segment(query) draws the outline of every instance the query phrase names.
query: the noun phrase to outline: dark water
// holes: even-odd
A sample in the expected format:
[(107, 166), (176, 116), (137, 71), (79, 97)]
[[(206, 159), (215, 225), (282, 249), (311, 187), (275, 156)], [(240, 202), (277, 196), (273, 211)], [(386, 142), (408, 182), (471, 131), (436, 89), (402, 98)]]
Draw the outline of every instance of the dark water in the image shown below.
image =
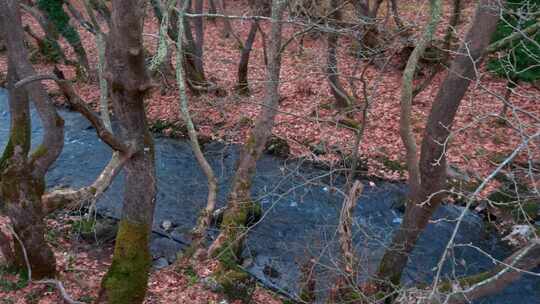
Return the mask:
[[(266, 154), (258, 163), (252, 194), (262, 203), (265, 214), (263, 220), (250, 231), (245, 253), (247, 269), (265, 284), (292, 294), (298, 293), (299, 266), (311, 258), (317, 259), (318, 289), (324, 293), (335, 272), (337, 260), (336, 239), (336, 227), (342, 196), (332, 188), (343, 184), (339, 175), (315, 169), (298, 161), (287, 161)], [(188, 143), (185, 141), (156, 137), (158, 188), (154, 230), (163, 232), (159, 226), (167, 219), (177, 227), (168, 235), (177, 240), (185, 240), (185, 233), (194, 226), (197, 214), (205, 203), (207, 190), (206, 179), (197, 164)], [(357, 251), (362, 261), (361, 273), (368, 274), (373, 272), (394, 230), (399, 226), (402, 214), (393, 207), (404, 197), (406, 190), (404, 185), (382, 182), (372, 186), (366, 183), (366, 188), (355, 211), (355, 240)], [(65, 146), (61, 156), (47, 176), (47, 184), (52, 187), (61, 185), (76, 187), (90, 183), (109, 160), (111, 150), (101, 143), (88, 123), (76, 113), (60, 111), (66, 122)], [(454, 227), (455, 221), (462, 209), (454, 206), (441, 206), (433, 219), (445, 219), (430, 224), (422, 236), (409, 262), (404, 279), (407, 282), (428, 281), (432, 278), (435, 266)], [(458, 235), (457, 243), (474, 245), (488, 252), (496, 258), (504, 258), (510, 254), (509, 249), (497, 240), (496, 236), (485, 231), (482, 219), (472, 213), (468, 213)], [(235, 162), (238, 157), (238, 147), (213, 143), (205, 146), (205, 153), (219, 178), (219, 205), (224, 204)], [(526, 275), (522, 279), (493, 296), (476, 303), (540, 303), (540, 278)], [(460, 247), (455, 250), (452, 261), (445, 266), (445, 275), (471, 274), (491, 268), (493, 264), (490, 259), (471, 247)], [(101, 214), (116, 218), (120, 217), (122, 196), (122, 177), (120, 175), (97, 205)], [(165, 236), (154, 234), (151, 246), (157, 264), (173, 261), (176, 252), (186, 246)], [(6, 144), (9, 129), (9, 117), (5, 90), (0, 90), (0, 145)], [(41, 132), (38, 116), (33, 112), (32, 144), (39, 143)]]

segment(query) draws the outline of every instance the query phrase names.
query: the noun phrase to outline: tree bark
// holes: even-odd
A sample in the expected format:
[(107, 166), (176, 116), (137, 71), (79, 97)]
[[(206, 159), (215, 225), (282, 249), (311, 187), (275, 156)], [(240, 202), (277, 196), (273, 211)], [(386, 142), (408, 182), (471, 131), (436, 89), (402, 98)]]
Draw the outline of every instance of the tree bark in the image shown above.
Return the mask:
[[(331, 92), (335, 99), (335, 104), (337, 108), (343, 109), (353, 104), (353, 98), (347, 94), (339, 80), (339, 75), (337, 51), (337, 45), (339, 37), (338, 33), (334, 31), (329, 31), (327, 39), (327, 65), (326, 69), (327, 77)], [(330, 16), (332, 22), (339, 22), (341, 19), (341, 14), (338, 8), (339, 4), (337, 0), (331, 0), (330, 8), (335, 10), (333, 12)]]
[[(465, 39), (465, 43), (460, 49), (450, 68), (449, 72), (442, 84), (436, 97), (429, 115), (422, 142), (420, 159), (418, 169), (413, 166), (409, 165), (410, 183), (410, 194), (403, 222), (393, 238), (392, 243), (384, 255), (379, 267), (378, 278), (385, 280), (390, 280), (393, 284), (398, 284), (410, 253), (413, 249), (420, 234), (426, 226), (433, 213), (440, 204), (442, 197), (440, 193), (444, 190), (446, 181), (446, 152), (447, 146), (439, 143), (444, 143), (449, 135), (453, 121), (461, 101), (471, 81), (476, 77), (475, 68), (481, 63), (485, 49), (488, 45), (499, 18), (499, 12), (492, 9), (497, 6), (494, 0), (482, 0), (477, 7), (473, 23)], [(417, 175), (411, 170), (419, 170)], [(411, 154), (411, 159), (417, 155)]]
[[(45, 229), (41, 199), (45, 186), (44, 175), (61, 152), (63, 145), (63, 121), (49, 101), (46, 92), (41, 84), (36, 82), (28, 85), (26, 90), (15, 88), (15, 84), (19, 79), (35, 75), (32, 65), (28, 62), (28, 52), (24, 45), (24, 35), (19, 8), (19, 2), (15, 0), (0, 1), (0, 20), (6, 41), (8, 54), (9, 101), (11, 116), (11, 126), (10, 137), (0, 160), (0, 193), (1, 199), (5, 206), (6, 213), (10, 218), (14, 230), (21, 238), (22, 243), (28, 254), (32, 277), (37, 279), (56, 276), (55, 258), (44, 237)], [(44, 130), (43, 141), (30, 156), (30, 114), (28, 96), (32, 99), (41, 118)], [(26, 269), (21, 246), (15, 243), (16, 258), (21, 269)]]
[[(232, 26), (230, 20), (227, 18), (222, 18), (223, 22), (223, 28), (222, 35), (224, 38), (228, 38), (231, 34), (234, 35)], [(219, 9), (223, 15), (227, 16), (225, 0), (216, 0), (218, 4)]]
[[(195, 32), (194, 47), (193, 53), (195, 65), (197, 69), (200, 73), (204, 74), (204, 66), (203, 62), (204, 50), (203, 51), (204, 43), (204, 21), (202, 16), (197, 16), (199, 17), (194, 17), (193, 23)], [(194, 1), (194, 13), (201, 15), (203, 12), (203, 4), (204, 0), (191, 0)]]
[(355, 209), (359, 198), (363, 190), (363, 186), (361, 182), (356, 179), (350, 188), (343, 202), (338, 225), (339, 244), (341, 257), (339, 264), (341, 273), (337, 279), (331, 296), (333, 297), (332, 302), (339, 303), (353, 303), (357, 300), (357, 295), (354, 291), (357, 285), (357, 277), (358, 259), (354, 249), (352, 229), (354, 209)]
[(134, 152), (125, 164), (125, 181), (122, 214), (117, 235), (112, 263), (107, 273), (103, 279), (98, 303), (142, 303), (145, 297), (151, 261), (149, 245), (154, 213), (156, 188), (153, 139), (147, 128), (144, 104), (144, 98), (151, 85), (146, 69), (142, 41), (142, 22), (144, 13), (142, 1), (112, 0), (111, 26), (107, 42), (107, 74), (114, 112), (119, 121), (119, 136), (125, 142), (129, 143)]
[[(188, 87), (194, 95), (199, 95), (206, 92), (216, 87), (207, 81), (204, 72), (202, 58), (197, 56), (197, 52), (202, 57), (202, 48), (204, 39), (201, 34), (199, 42), (201, 46), (201, 51), (198, 52), (195, 40), (192, 33), (189, 21), (185, 17), (184, 22), (184, 31), (182, 36), (186, 38), (185, 39), (183, 54), (183, 61), (186, 78), (185, 80)], [(177, 11), (173, 10), (170, 15), (170, 20), (168, 25), (167, 34), (173, 41), (177, 41), (179, 34), (177, 25), (178, 15)], [(155, 15), (161, 25), (164, 14), (159, 1), (153, 0), (151, 2)], [(196, 31), (204, 32), (203, 28)]]
[(528, 245), (517, 251), (509, 257), (504, 260), (503, 263), (486, 272), (474, 275), (458, 281), (462, 284), (468, 285), (460, 291), (450, 294), (448, 303), (455, 304), (459, 304), (470, 303), (485, 296), (493, 294), (502, 290), (506, 287), (520, 278), (525, 271), (529, 271), (540, 265), (540, 239), (533, 239)]
[(242, 150), (232, 184), (227, 206), (223, 216), (220, 234), (209, 249), (209, 255), (217, 256), (220, 261), (220, 265), (216, 274), (218, 283), (227, 286), (226, 290), (232, 291), (228, 296), (232, 298), (239, 298), (247, 302), (245, 291), (239, 291), (239, 286), (245, 286), (245, 282), (249, 277), (235, 266), (239, 262), (247, 229), (250, 223), (257, 220), (257, 214), (260, 214), (260, 208), (251, 198), (251, 185), (256, 167), (256, 163), (263, 151), (266, 143), (271, 134), (277, 112), (279, 99), (279, 79), (281, 64), (281, 33), (282, 27), (281, 18), (285, 7), (284, 1), (274, 0), (272, 6), (271, 46), (269, 52), (269, 62), (267, 70), (266, 93), (264, 104), (256, 119), (255, 124)]
[(250, 91), (249, 89), (248, 76), (248, 70), (250, 55), (255, 39), (258, 28), (258, 23), (255, 19), (254, 21), (252, 21), (249, 33), (245, 43), (241, 51), (241, 55), (239, 64), (238, 69), (238, 78), (236, 88), (237, 93), (243, 95), (249, 95)]
[[(28, 260), (34, 279), (40, 279), (54, 276), (56, 272), (54, 255), (44, 239), (45, 227), (43, 219), (44, 215), (41, 206), (41, 195), (44, 189), (43, 180), (34, 178), (32, 174), (32, 167), (28, 160), (28, 154), (30, 147), (30, 112), (28, 98), (24, 90), (13, 88), (17, 79), (14, 61), (9, 60), (8, 84), (11, 121), (11, 128), (9, 140), (0, 163), (0, 195), (6, 214), (10, 219), (14, 230), (21, 238), (22, 243), (28, 255)], [(17, 267), (26, 272), (26, 265), (23, 254), (23, 250), (18, 242), (14, 242), (14, 259)]]
[[(208, 190), (207, 202), (206, 206), (199, 216), (197, 224), (192, 233), (193, 237), (191, 246), (191, 250), (195, 258), (201, 258), (205, 255), (198, 251), (202, 248), (204, 240), (207, 236), (207, 231), (211, 224), (212, 218), (216, 203), (218, 186), (217, 179), (213, 170), (202, 152), (198, 139), (194, 124), (189, 113), (188, 98), (185, 87), (184, 72), (181, 62), (181, 56), (183, 48), (183, 39), (179, 38), (176, 43), (178, 52), (176, 54), (176, 74), (179, 92), (179, 101), (182, 118), (186, 123), (192, 149), (197, 161), (207, 178)], [(183, 31), (184, 21), (184, 8), (182, 8), (179, 14), (179, 18), (177, 24), (179, 33)]]

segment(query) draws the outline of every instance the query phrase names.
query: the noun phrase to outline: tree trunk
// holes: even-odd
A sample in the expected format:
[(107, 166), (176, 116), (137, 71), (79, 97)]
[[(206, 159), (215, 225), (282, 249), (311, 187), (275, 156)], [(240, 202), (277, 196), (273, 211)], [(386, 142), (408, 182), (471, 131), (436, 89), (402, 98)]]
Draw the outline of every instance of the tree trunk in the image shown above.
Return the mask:
[[(228, 38), (233, 32), (232, 26), (230, 20), (227, 18), (222, 18), (223, 22), (223, 29), (222, 34), (224, 38)], [(218, 2), (218, 6), (220, 11), (223, 15), (227, 16), (225, 0), (215, 0)]]
[[(192, 93), (198, 95), (207, 91), (208, 84), (204, 73), (202, 57), (202, 48), (203, 38), (201, 33), (203, 32), (202, 23), (198, 24), (196, 18), (195, 27), (197, 38), (194, 38), (193, 35), (190, 22), (186, 18), (184, 21), (184, 34), (186, 41), (183, 53), (184, 63), (186, 75), (186, 81)], [(172, 17), (178, 18), (176, 12)], [(195, 0), (199, 2), (203, 0)]]
[[(392, 14), (397, 27), (399, 31), (403, 31), (404, 27), (403, 23), (399, 15), (397, 0), (388, 0), (390, 1), (391, 9)], [(461, 0), (456, 0), (459, 1)]]
[[(63, 148), (63, 120), (58, 115), (54, 107), (49, 101), (45, 90), (39, 81), (28, 85), (26, 90), (16, 89), (14, 85), (17, 80), (31, 76), (35, 74), (34, 70), (28, 59), (28, 52), (24, 45), (24, 35), (19, 8), (19, 2), (15, 0), (0, 1), (0, 20), (6, 41), (8, 53), (9, 102), (11, 115), (11, 131), (9, 140), (0, 161), (0, 194), (2, 202), (6, 205), (6, 212), (10, 219), (15, 233), (20, 237), (28, 256), (33, 278), (38, 279), (47, 277), (51, 278), (55, 276), (55, 258), (44, 237), (45, 229), (41, 199), (45, 186), (45, 173), (58, 157)], [(32, 100), (41, 119), (44, 130), (43, 142), (29, 156), (30, 146), (30, 135), (31, 131), (28, 96)], [(23, 261), (22, 249), (17, 243), (15, 247), (16, 257), (20, 265), (26, 267)]]
[[(200, 146), (194, 124), (189, 113), (188, 98), (185, 87), (184, 72), (181, 62), (181, 56), (183, 48), (183, 38), (176, 41), (178, 51), (176, 54), (176, 73), (179, 92), (179, 101), (182, 118), (186, 123), (190, 140), (191, 147), (199, 165), (203, 171), (207, 178), (208, 190), (207, 202), (206, 206), (199, 216), (196, 226), (192, 232), (191, 256), (197, 259), (202, 258), (207, 254), (202, 249), (204, 241), (207, 236), (207, 229), (211, 226), (212, 218), (216, 203), (218, 186), (215, 174), (211, 166), (208, 162), (203, 153)], [(184, 8), (182, 8), (179, 14), (178, 25), (178, 31), (182, 33), (184, 24)]]
[[(210, 14), (217, 14), (217, 8), (215, 4), (214, 0), (208, 0), (208, 7), (209, 5), (208, 12)], [(215, 17), (209, 17), (208, 19), (215, 23)]]
[(62, 60), (67, 64), (72, 64), (72, 62), (68, 60), (63, 50), (60, 46), (58, 42), (58, 34), (53, 24), (46, 18), (36, 9), (27, 5), (21, 3), (21, 7), (35, 19), (38, 23), (42, 29), (45, 37), (41, 38), (35, 33), (32, 30), (28, 25), (24, 27), (26, 32), (33, 38), (35, 39), (38, 46), (39, 51), (48, 61), (57, 62)]
[(104, 20), (110, 25), (111, 21), (111, 13), (109, 9), (103, 0), (89, 0), (89, 2), (92, 8), (97, 11)]
[[(333, 31), (328, 32), (327, 45), (327, 63), (326, 72), (331, 91), (335, 99), (335, 104), (337, 108), (342, 109), (346, 108), (352, 104), (352, 99), (344, 89), (339, 80), (339, 76), (337, 52), (337, 45), (339, 37), (337, 32)], [(331, 0), (331, 8), (336, 10), (330, 15), (331, 21), (338, 23), (341, 19), (341, 15), (340, 10), (337, 10), (339, 4), (337, 0)]]
[(458, 292), (450, 296), (448, 303), (457, 304), (471, 303), (477, 299), (499, 292), (512, 283), (518, 280), (522, 276), (524, 271), (530, 271), (540, 265), (540, 239), (532, 239), (528, 245), (517, 251), (509, 257), (504, 260), (502, 264), (498, 265), (491, 270), (459, 280), (459, 283), (466, 285), (462, 292)]
[(239, 64), (238, 69), (238, 77), (236, 89), (237, 93), (241, 95), (249, 95), (250, 91), (249, 89), (248, 76), (248, 70), (250, 54), (253, 46), (258, 28), (258, 21), (254, 20), (251, 25), (249, 33), (245, 43), (241, 51), (241, 55)]
[[(446, 181), (446, 161), (445, 152), (448, 147), (441, 145), (447, 139), (455, 116), (461, 101), (471, 81), (476, 77), (475, 68), (481, 63), (485, 49), (488, 45), (497, 23), (500, 14), (492, 8), (497, 4), (492, 0), (482, 0), (477, 7), (473, 23), (465, 39), (465, 44), (460, 49), (450, 68), (449, 72), (442, 84), (433, 104), (428, 120), (422, 142), (420, 159), (418, 167), (409, 165), (410, 182), (410, 189), (409, 200), (403, 222), (393, 238), (392, 243), (384, 255), (379, 268), (378, 275), (380, 279), (389, 280), (398, 285), (409, 255), (412, 251), (420, 234), (441, 202), (442, 197), (440, 193), (444, 190)], [(417, 157), (411, 153), (411, 160)], [(411, 172), (417, 169), (417, 173)]]
[(144, 97), (151, 85), (145, 66), (142, 38), (143, 1), (113, 0), (111, 26), (107, 42), (107, 73), (114, 113), (119, 123), (119, 135), (124, 142), (129, 142), (134, 152), (124, 165), (125, 179), (123, 209), (116, 240), (112, 264), (103, 280), (98, 303), (142, 303), (145, 297), (151, 261), (149, 245), (154, 213), (156, 188), (153, 139), (147, 128), (144, 104)]
[(260, 217), (260, 207), (252, 201), (250, 193), (252, 180), (256, 167), (256, 163), (263, 151), (266, 143), (271, 134), (279, 102), (279, 79), (281, 63), (281, 33), (282, 25), (280, 21), (284, 10), (284, 1), (274, 0), (272, 6), (272, 23), (269, 56), (270, 60), (267, 71), (266, 94), (264, 104), (256, 120), (253, 128), (243, 148), (237, 165), (237, 169), (233, 179), (228, 201), (227, 208), (224, 213), (220, 234), (209, 249), (210, 254), (219, 258), (220, 264), (216, 274), (217, 280), (228, 292), (228, 297), (237, 298), (247, 301), (251, 294), (246, 287), (249, 276), (241, 271), (236, 265), (240, 260), (241, 253), (248, 226)]
[[(184, 34), (186, 41), (184, 44), (183, 55), (183, 61), (186, 78), (186, 83), (191, 92), (195, 95), (200, 95), (200, 94), (208, 91), (211, 86), (206, 79), (201, 58), (197, 57), (196, 43), (192, 34), (192, 33), (190, 24), (186, 17), (184, 20)], [(178, 27), (176, 26), (178, 18), (178, 14), (176, 10), (172, 10), (170, 16), (170, 20), (167, 31), (168, 36), (174, 41), (177, 41), (179, 36)], [(163, 16), (162, 8), (159, 1), (153, 0), (151, 3), (156, 17), (161, 24)], [(201, 34), (201, 40), (199, 40), (201, 47), (200, 56), (202, 56), (202, 48), (203, 38)], [(197, 64), (197, 58), (200, 58), (199, 62)]]
[[(198, 71), (204, 75), (204, 71), (203, 58), (204, 52), (203, 48), (204, 44), (204, 21), (202, 16), (194, 17), (193, 23), (195, 32), (194, 47), (193, 53), (194, 55), (194, 62), (196, 67)], [(203, 4), (204, 0), (192, 0), (195, 1), (194, 6), (194, 14), (203, 14)]]
[(357, 205), (358, 200), (363, 190), (363, 186), (361, 182), (356, 179), (350, 188), (344, 200), (340, 214), (337, 231), (339, 236), (339, 245), (341, 258), (339, 262), (340, 269), (340, 273), (334, 286), (333, 297), (332, 302), (341, 303), (356, 303), (355, 300), (358, 300), (358, 295), (355, 291), (357, 285), (358, 287), (357, 278), (358, 259), (354, 249), (353, 240), (353, 231), (352, 233), (354, 210)]
[[(52, 251), (44, 239), (45, 227), (43, 219), (44, 215), (41, 206), (41, 195), (44, 189), (43, 181), (33, 177), (31, 167), (28, 161), (28, 154), (30, 146), (30, 112), (28, 98), (23, 89), (15, 89), (14, 85), (17, 80), (14, 64), (10, 59), (8, 77), (9, 102), (11, 117), (11, 130), (9, 140), (3, 154), (0, 166), (0, 196), (5, 206), (6, 214), (11, 220), (14, 232), (19, 236), (27, 253), (33, 279), (53, 278), (56, 272), (55, 265), (55, 259)], [(26, 265), (20, 243), (14, 242), (16, 266), (26, 272)]]

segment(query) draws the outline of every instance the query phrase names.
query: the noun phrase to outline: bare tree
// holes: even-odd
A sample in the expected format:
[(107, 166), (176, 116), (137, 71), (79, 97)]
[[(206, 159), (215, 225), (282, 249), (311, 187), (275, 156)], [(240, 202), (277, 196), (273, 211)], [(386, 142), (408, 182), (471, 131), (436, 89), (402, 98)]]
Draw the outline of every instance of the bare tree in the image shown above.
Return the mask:
[[(406, 147), (410, 191), (403, 222), (394, 237), (380, 264), (378, 274), (379, 279), (390, 281), (394, 284), (398, 284), (410, 253), (414, 247), (419, 236), (443, 198), (446, 180), (446, 163), (447, 139), (455, 116), (461, 101), (470, 83), (476, 76), (476, 68), (481, 63), (485, 49), (489, 43), (491, 35), (494, 31), (499, 17), (499, 13), (495, 1), (483, 0), (478, 4), (472, 25), (438, 92), (429, 115), (422, 142), (420, 161), (416, 153), (416, 144), (410, 132), (409, 120), (412, 88), (405, 85), (412, 80), (405, 78), (413, 75), (407, 69), (414, 69), (415, 60), (418, 56), (418, 52), (426, 41), (420, 42), (409, 60), (403, 79), (402, 98), (401, 135)], [(438, 11), (432, 9), (433, 14)], [(432, 0), (432, 6), (436, 4)]]
[[(344, 89), (339, 80), (339, 75), (337, 51), (337, 47), (339, 35), (336, 31), (332, 30), (327, 34), (327, 65), (326, 70), (329, 86), (330, 84), (330, 89), (335, 99), (335, 104), (337, 108), (345, 108), (354, 104), (354, 98), (350, 96)], [(332, 12), (329, 17), (330, 22), (335, 25), (337, 23), (341, 20), (341, 10), (339, 7), (339, 2), (336, 0), (330, 0)]]
[[(63, 121), (49, 100), (45, 90), (41, 83), (35, 82), (28, 84), (26, 90), (16, 89), (15, 84), (18, 80), (35, 75), (34, 69), (28, 60), (28, 52), (24, 45), (24, 36), (19, 9), (19, 3), (15, 0), (0, 1), (0, 19), (6, 40), (9, 64), (9, 70), (8, 75), (10, 96), (11, 130), (10, 138), (0, 161), (0, 195), (5, 206), (6, 214), (10, 217), (14, 231), (22, 238), (22, 244), (28, 251), (29, 263), (33, 269), (32, 276), (38, 279), (48, 277), (54, 277), (56, 272), (54, 255), (44, 239), (45, 226), (43, 220), (44, 213), (42, 207), (41, 196), (45, 190), (45, 173), (58, 157), (63, 148)], [(30, 129), (29, 98), (33, 101), (42, 121), (44, 133), (42, 142), (34, 151), (30, 152)], [(17, 244), (15, 248), (19, 266), (23, 266), (22, 249)]]
[[(211, 224), (216, 203), (217, 195), (217, 180), (214, 172), (204, 155), (200, 146), (194, 124), (189, 113), (188, 98), (185, 87), (184, 74), (185, 72), (181, 63), (181, 58), (183, 47), (183, 39), (179, 38), (176, 43), (177, 50), (176, 57), (176, 74), (179, 91), (179, 102), (183, 120), (186, 122), (191, 146), (198, 163), (207, 178), (208, 186), (207, 206), (202, 210), (192, 234), (193, 236), (191, 250), (195, 258), (201, 258), (205, 256), (203, 250), (199, 251), (204, 244), (203, 243), (207, 235), (207, 231)], [(185, 6), (189, 2), (185, 1), (184, 6), (180, 10), (177, 24), (179, 33), (183, 31), (184, 21), (184, 16)]]
[(144, 13), (142, 1), (114, 0), (112, 4), (112, 14), (110, 31), (107, 38), (107, 76), (111, 93), (113, 111), (119, 122), (119, 137), (130, 146), (134, 152), (125, 164), (125, 183), (123, 209), (116, 240), (112, 263), (103, 280), (98, 303), (142, 303), (145, 297), (151, 260), (149, 245), (154, 213), (156, 187), (153, 139), (148, 130), (144, 107), (145, 94), (151, 86), (145, 66), (142, 39), (142, 22)]
[[(265, 34), (260, 29), (258, 20), (252, 20), (250, 28), (248, 35), (244, 44), (241, 44), (241, 54), (239, 63), (238, 67), (236, 91), (242, 95), (249, 95), (248, 73), (248, 69), (250, 56), (257, 32), (259, 29), (261, 32), (261, 36)], [(270, 10), (267, 3), (263, 1), (257, 0), (249, 1), (250, 10), (254, 16), (270, 16)]]
[(243, 288), (250, 277), (238, 269), (237, 263), (240, 262), (243, 245), (248, 226), (260, 211), (260, 206), (251, 199), (251, 186), (256, 167), (256, 163), (263, 151), (266, 143), (270, 137), (278, 107), (279, 97), (279, 79), (281, 64), (281, 54), (282, 24), (281, 19), (285, 6), (285, 0), (274, 0), (272, 4), (272, 23), (269, 53), (269, 62), (267, 70), (266, 94), (264, 103), (241, 153), (233, 180), (227, 206), (223, 216), (220, 234), (209, 249), (209, 254), (218, 258), (220, 262), (216, 275), (217, 281), (229, 291), (229, 297), (244, 299), (249, 298), (249, 291)]

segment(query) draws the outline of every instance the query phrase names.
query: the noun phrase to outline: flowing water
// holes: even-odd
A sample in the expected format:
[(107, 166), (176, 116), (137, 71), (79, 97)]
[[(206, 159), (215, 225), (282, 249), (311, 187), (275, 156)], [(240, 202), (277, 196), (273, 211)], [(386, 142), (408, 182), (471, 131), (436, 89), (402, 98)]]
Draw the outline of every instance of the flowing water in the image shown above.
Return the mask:
[[(265, 284), (289, 294), (298, 294), (298, 282), (301, 278), (300, 267), (310, 259), (316, 260), (317, 288), (323, 295), (330, 285), (337, 266), (336, 227), (343, 196), (338, 189), (344, 183), (339, 173), (319, 170), (299, 160), (286, 160), (265, 154), (258, 163), (253, 188), (253, 196), (263, 205), (264, 217), (250, 232), (246, 245), (244, 267)], [(194, 225), (198, 213), (205, 204), (207, 191), (206, 180), (198, 166), (187, 141), (156, 137), (156, 163), (158, 183), (157, 205), (155, 215), (154, 233), (151, 246), (156, 266), (163, 266), (173, 261), (177, 251), (185, 247), (188, 242), (186, 234)], [(365, 275), (373, 272), (394, 230), (400, 225), (402, 214), (396, 207), (406, 194), (406, 186), (388, 182), (375, 182), (374, 186), (366, 182), (364, 191), (355, 210), (354, 239), (362, 267), (360, 273)], [(90, 183), (107, 163), (111, 154), (110, 149), (98, 139), (91, 125), (77, 113), (60, 110), (65, 120), (65, 146), (60, 158), (47, 175), (47, 186), (81, 186)], [(444, 271), (445, 276), (476, 273), (493, 267), (492, 260), (473, 247), (481, 248), (496, 258), (504, 258), (512, 252), (494, 234), (486, 231), (482, 219), (474, 213), (468, 213), (459, 231), (457, 243), (471, 245), (456, 248)], [(455, 220), (463, 209), (450, 205), (443, 205), (437, 211), (432, 222), (423, 233), (417, 247), (410, 258), (403, 280), (407, 282), (427, 282), (432, 279), (435, 267), (455, 225)], [(219, 179), (219, 206), (224, 205), (238, 152), (238, 146), (228, 146), (215, 142), (205, 146), (205, 152)], [(525, 274), (521, 279), (493, 296), (477, 301), (477, 303), (540, 303), (540, 278)], [(100, 214), (114, 218), (120, 218), (123, 187), (121, 174), (97, 204)], [(0, 89), (0, 146), (6, 143), (9, 130), (9, 117), (6, 91)], [(34, 146), (39, 142), (42, 132), (37, 114), (32, 111), (32, 138)], [(174, 228), (164, 232), (160, 226), (165, 221), (171, 221)]]

